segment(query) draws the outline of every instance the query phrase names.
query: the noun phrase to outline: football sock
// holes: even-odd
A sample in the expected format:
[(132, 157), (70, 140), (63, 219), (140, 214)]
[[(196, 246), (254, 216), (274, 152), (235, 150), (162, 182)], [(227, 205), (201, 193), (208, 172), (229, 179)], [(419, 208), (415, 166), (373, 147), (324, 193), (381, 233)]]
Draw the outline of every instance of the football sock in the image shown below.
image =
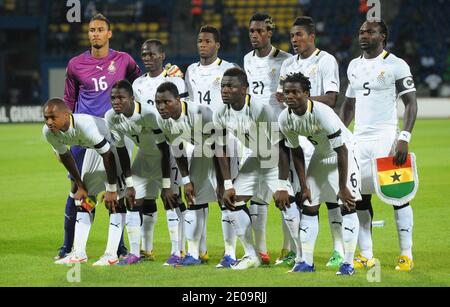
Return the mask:
[(187, 210), (185, 217), (185, 223), (186, 237), (188, 244), (188, 254), (189, 254), (196, 259), (199, 259), (200, 240), (204, 226), (203, 227), (204, 219), (203, 221), (204, 214), (202, 209), (198, 209), (196, 210)]
[(253, 243), (253, 239), (251, 225), (251, 220), (248, 212), (246, 212), (245, 202), (241, 201), (235, 203), (236, 209), (235, 211), (229, 211), (228, 215), (231, 222), (235, 230), (237, 236), (243, 244), (244, 250), (246, 256), (251, 256), (255, 257), (257, 256), (255, 248)]
[(359, 228), (358, 243), (360, 250), (361, 255), (368, 259), (373, 259), (372, 240), (371, 232), (372, 220), (372, 216), (369, 210), (356, 210), (358, 217), (360, 226)]
[(77, 208), (76, 208), (72, 193), (69, 193), (71, 194), (67, 197), (65, 209), (64, 228), (64, 242), (63, 246), (65, 247), (66, 251), (70, 252), (72, 248), (73, 244), (75, 231), (75, 227), (77, 212)]
[[(336, 204), (337, 207), (330, 209), (328, 209), (328, 219), (333, 240), (333, 246), (334, 250), (338, 252), (341, 256), (345, 256), (344, 255), (343, 236), (342, 229), (343, 218), (341, 214), (341, 210), (339, 206)], [(328, 202), (327, 205), (328, 207)]]
[(292, 239), (294, 241), (294, 245), (296, 254), (296, 262), (300, 262), (302, 258), (302, 253), (300, 237), (299, 231), (300, 223), (300, 213), (295, 203), (291, 203), (290, 208), (288, 208), (284, 211), (282, 211), (283, 219), (286, 224), (289, 231), (289, 235)]
[(147, 213), (143, 214), (143, 221), (141, 229), (142, 237), (142, 247), (144, 251), (149, 252), (153, 250), (153, 240), (155, 224), (157, 223), (158, 212), (156, 211), (152, 213)]
[(342, 229), (344, 249), (345, 253), (344, 254), (344, 262), (353, 265), (353, 261), (356, 248), (358, 240), (359, 225), (359, 221), (356, 212), (343, 215)]
[(122, 235), (125, 219), (126, 214), (124, 213), (112, 213), (110, 214), (109, 225), (108, 240), (107, 242), (106, 253), (111, 254), (109, 255), (117, 256), (117, 252), (119, 244), (120, 239)]
[(76, 217), (76, 221), (74, 241), (74, 248), (75, 252), (79, 255), (86, 255), (86, 246), (92, 222), (90, 214), (86, 212), (78, 212)]
[[(205, 254), (207, 251), (206, 241), (207, 237), (207, 223), (209, 211), (209, 209), (206, 205), (206, 207), (199, 210), (199, 211), (203, 213), (203, 217), (200, 218), (203, 220), (203, 228), (201, 237), (200, 242), (200, 252), (201, 254)], [(201, 214), (202, 213), (198, 214), (201, 215)]]
[(291, 250), (291, 241), (293, 241), (290, 235), (290, 232), (288, 227), (285, 222), (283, 212), (281, 212), (282, 229), (283, 233), (283, 244), (282, 249)]
[(399, 254), (402, 256), (407, 256), (412, 260), (412, 242), (413, 220), (413, 213), (412, 208), (409, 204), (407, 206), (397, 209), (394, 211), (398, 234), (401, 253)]
[(185, 210), (181, 211), (180, 207), (175, 208), (176, 211), (180, 221), (178, 225), (179, 241), (179, 249), (180, 253), (183, 252), (185, 252), (186, 248), (186, 244), (185, 227), (184, 219), (187, 211), (184, 207), (184, 209)]
[(304, 213), (302, 213), (300, 224), (300, 233), (302, 252), (302, 257), (305, 262), (309, 265), (313, 265), (314, 263), (313, 257), (315, 244), (318, 234), (318, 215), (311, 216)]
[(140, 212), (136, 211), (128, 211), (126, 214), (126, 225), (127, 231), (130, 247), (130, 252), (134, 255), (139, 257), (140, 255), (141, 232), (141, 221)]
[(268, 205), (254, 202), (252, 201), (249, 209), (251, 220), (251, 225), (254, 232), (255, 238), (255, 246), (258, 252), (267, 253), (266, 236), (267, 211)]
[(237, 238), (229, 217), (229, 210), (222, 210), (222, 218), (221, 216), (222, 223), (222, 227), (224, 242), (225, 252), (223, 254), (228, 255), (234, 259), (236, 259), (236, 242)]
[(176, 209), (166, 210), (166, 214), (168, 227), (170, 238), (172, 245), (171, 250), (171, 254), (176, 254), (174, 255), (180, 256), (180, 244), (179, 240), (180, 238), (179, 233), (179, 229), (180, 219), (177, 213)]

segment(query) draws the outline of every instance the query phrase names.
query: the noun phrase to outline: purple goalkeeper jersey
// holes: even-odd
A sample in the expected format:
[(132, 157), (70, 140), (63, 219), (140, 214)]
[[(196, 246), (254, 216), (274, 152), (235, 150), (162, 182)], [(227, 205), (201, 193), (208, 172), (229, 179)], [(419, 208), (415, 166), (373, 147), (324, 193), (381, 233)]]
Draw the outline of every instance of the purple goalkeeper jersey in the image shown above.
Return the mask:
[(112, 86), (119, 80), (126, 79), (131, 83), (140, 76), (141, 70), (131, 56), (124, 52), (120, 52), (110, 49), (106, 57), (99, 59), (92, 57), (89, 50), (71, 59), (67, 67), (64, 97), (65, 105), (75, 113), (80, 113), (103, 117), (106, 112), (111, 109), (110, 96)]

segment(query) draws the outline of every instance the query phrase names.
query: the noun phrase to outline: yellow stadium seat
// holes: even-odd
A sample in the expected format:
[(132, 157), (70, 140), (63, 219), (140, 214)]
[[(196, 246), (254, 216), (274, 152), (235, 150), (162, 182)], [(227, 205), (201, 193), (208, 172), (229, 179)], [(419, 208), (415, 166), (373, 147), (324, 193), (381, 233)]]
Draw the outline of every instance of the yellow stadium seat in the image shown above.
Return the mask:
[(159, 24), (154, 22), (150, 23), (149, 24), (149, 30), (152, 32), (157, 32), (159, 29)]
[(60, 24), (60, 30), (63, 32), (69, 32), (70, 30), (70, 25), (68, 24)]
[(137, 26), (137, 31), (142, 32), (146, 31), (147, 29), (147, 24), (145, 23), (138, 23)]

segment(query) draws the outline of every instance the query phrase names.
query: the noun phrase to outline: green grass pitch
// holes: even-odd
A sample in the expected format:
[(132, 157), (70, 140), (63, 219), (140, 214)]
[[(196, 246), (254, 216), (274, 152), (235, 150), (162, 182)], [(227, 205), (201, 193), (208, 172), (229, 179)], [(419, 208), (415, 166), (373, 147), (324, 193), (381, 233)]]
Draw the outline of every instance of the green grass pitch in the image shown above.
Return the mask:
[[(170, 251), (170, 245), (164, 210), (160, 204), (155, 236), (156, 261), (128, 267), (93, 268), (92, 263), (102, 255), (106, 246), (107, 232), (107, 211), (101, 207), (97, 214), (87, 246), (89, 262), (81, 266), (81, 283), (68, 283), (66, 276), (70, 267), (54, 265), (52, 259), (63, 240), (63, 216), (68, 184), (63, 166), (57, 162), (49, 146), (44, 140), (41, 133), (42, 125), (33, 124), (15, 125), (0, 125), (0, 251), (0, 286), (224, 286), (450, 286), (450, 228), (448, 220), (450, 216), (450, 120), (417, 120), (410, 149), (416, 153), (420, 180), (419, 192), (412, 203), (414, 214), (414, 252), (415, 268), (411, 273), (395, 272), (394, 268), (399, 249), (392, 207), (383, 204), (375, 197), (374, 208), (375, 220), (385, 220), (385, 227), (373, 229), (374, 253), (381, 263), (381, 281), (369, 283), (365, 271), (358, 271), (353, 277), (340, 277), (335, 275), (335, 271), (326, 268), (325, 264), (331, 252), (331, 238), (325, 205), (321, 208), (319, 237), (317, 241), (315, 258), (316, 274), (286, 274), (288, 268), (271, 266), (245, 271), (217, 270), (215, 266), (221, 257), (223, 245), (218, 205), (211, 205), (208, 223), (208, 248), (211, 259), (208, 265), (176, 269), (162, 266)], [(271, 204), (269, 211), (267, 230), (267, 242), (272, 261), (276, 258), (281, 247), (280, 212)], [(238, 241), (238, 255), (242, 255), (242, 249)]]

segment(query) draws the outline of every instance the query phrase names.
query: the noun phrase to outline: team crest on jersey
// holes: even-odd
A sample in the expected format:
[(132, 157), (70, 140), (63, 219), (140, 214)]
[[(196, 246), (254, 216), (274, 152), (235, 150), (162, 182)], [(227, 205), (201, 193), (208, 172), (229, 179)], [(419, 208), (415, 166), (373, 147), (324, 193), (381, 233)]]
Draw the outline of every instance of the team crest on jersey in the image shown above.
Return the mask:
[(273, 68), (269, 73), (269, 78), (273, 79), (274, 78), (276, 77), (276, 72), (277, 72), (276, 68)]
[(317, 66), (314, 66), (309, 73), (309, 77), (312, 78), (314, 78), (316, 76), (317, 72)]
[(219, 75), (213, 82), (213, 86), (216, 87), (220, 87), (221, 83), (221, 78)]
[(384, 76), (385, 72), (383, 71), (381, 71), (379, 75), (377, 77), (377, 81), (380, 83), (385, 83), (385, 74)]
[(115, 61), (111, 61), (110, 65), (108, 67), (108, 71), (110, 74), (114, 74), (116, 71)]

